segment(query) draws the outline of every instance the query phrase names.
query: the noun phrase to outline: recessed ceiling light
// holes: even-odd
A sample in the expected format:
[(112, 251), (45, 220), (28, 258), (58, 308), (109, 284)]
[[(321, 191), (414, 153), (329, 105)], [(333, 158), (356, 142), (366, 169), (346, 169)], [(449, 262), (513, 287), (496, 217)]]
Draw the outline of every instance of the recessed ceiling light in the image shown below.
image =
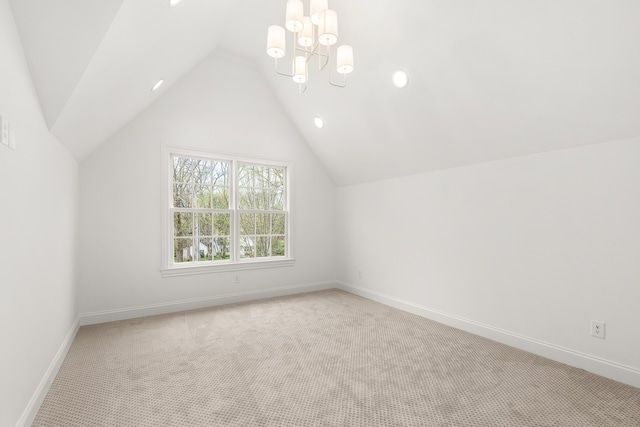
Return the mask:
[(407, 86), (408, 82), (408, 77), (406, 73), (402, 70), (397, 70), (393, 75), (392, 80), (394, 85), (399, 88), (403, 88)]
[(183, 0), (169, 0), (169, 3), (171, 7), (173, 7), (180, 3)]
[(318, 128), (323, 128), (323, 120), (319, 117), (315, 117), (314, 122), (315, 126)]
[(155, 91), (161, 87), (164, 81), (165, 80), (161, 79), (152, 87), (152, 91)]

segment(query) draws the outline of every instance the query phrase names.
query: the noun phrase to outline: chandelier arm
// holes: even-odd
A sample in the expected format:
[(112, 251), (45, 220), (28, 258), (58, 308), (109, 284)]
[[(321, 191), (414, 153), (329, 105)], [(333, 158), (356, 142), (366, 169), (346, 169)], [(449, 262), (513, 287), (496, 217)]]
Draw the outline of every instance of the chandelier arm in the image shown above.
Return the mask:
[(318, 50), (318, 47), (321, 45), (318, 43), (316, 43), (311, 50), (304, 47), (300, 47), (296, 46), (295, 49), (297, 51), (305, 54), (307, 61), (314, 55), (316, 55), (319, 57), (323, 57), (328, 59), (328, 55)]
[(320, 51), (318, 53), (319, 57), (326, 57), (324, 63), (321, 63), (319, 58), (318, 62), (319, 66), (319, 70), (322, 71), (326, 66), (329, 62), (330, 58), (330, 46), (327, 46), (327, 52), (328, 53), (324, 54)]
[(282, 72), (281, 72), (278, 70), (276, 70), (277, 74), (283, 76), (289, 77), (293, 77), (294, 75), (295, 74), (290, 74)]
[(274, 69), (278, 75), (280, 75), (288, 77), (292, 77), (295, 75), (292, 73), (290, 74), (282, 72), (278, 70), (278, 58), (276, 57), (275, 56)]
[(306, 54), (305, 52), (307, 63), (311, 57), (315, 55), (317, 55), (322, 56), (320, 51), (319, 53), (318, 48), (320, 44), (318, 40), (316, 43), (316, 34), (315, 25), (312, 25), (312, 46), (310, 50), (305, 49)]
[(317, 54), (312, 50), (307, 49), (302, 47), (297, 47), (295, 48), (297, 52), (300, 52), (305, 54), (305, 57), (307, 60), (308, 63), (308, 60), (312, 55)]
[(346, 82), (347, 76), (346, 78), (346, 73), (343, 73), (343, 83), (341, 84), (333, 82), (331, 78), (331, 74), (329, 74), (329, 83), (333, 86), (341, 88), (345, 88), (346, 86)]

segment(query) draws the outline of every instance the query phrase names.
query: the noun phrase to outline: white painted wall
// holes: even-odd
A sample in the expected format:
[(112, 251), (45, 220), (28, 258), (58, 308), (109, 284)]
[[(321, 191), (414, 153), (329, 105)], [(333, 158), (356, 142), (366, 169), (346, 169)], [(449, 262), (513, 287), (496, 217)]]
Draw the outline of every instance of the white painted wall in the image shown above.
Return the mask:
[(0, 144), (0, 335), (3, 339), (0, 354), (0, 426), (13, 426), (20, 420), (76, 319), (74, 259), (75, 255), (78, 203), (78, 165), (72, 157), (48, 131), (35, 93), (8, 0), (0, 0), (0, 115), (9, 119), (16, 129), (17, 143), (15, 152)]
[[(640, 137), (576, 148), (346, 187), (337, 189), (337, 219), (342, 251), (338, 269), (339, 281), (370, 293), (411, 304), (566, 349), (570, 351), (635, 369), (636, 381), (640, 372), (640, 308)], [(606, 321), (606, 340), (589, 337), (591, 319)], [(357, 278), (357, 271), (362, 271), (362, 279)]]
[[(320, 164), (274, 100), (256, 69), (219, 58), (209, 58), (171, 87), (153, 104), (81, 164), (81, 185), (79, 280), (79, 306), (82, 314), (264, 290), (281, 287), (335, 282), (334, 204), (335, 187)], [(293, 267), (166, 278), (160, 278), (161, 256), (161, 148), (166, 145), (210, 150), (225, 153), (293, 162), (293, 239), (296, 263)], [(240, 284), (233, 284), (235, 275), (240, 276)]]

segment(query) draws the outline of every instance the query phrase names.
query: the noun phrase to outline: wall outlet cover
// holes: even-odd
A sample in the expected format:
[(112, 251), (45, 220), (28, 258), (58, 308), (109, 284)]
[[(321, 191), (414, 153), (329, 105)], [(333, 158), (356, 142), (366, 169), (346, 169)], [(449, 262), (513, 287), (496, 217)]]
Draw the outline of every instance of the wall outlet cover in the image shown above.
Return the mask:
[(603, 339), (605, 338), (605, 326), (606, 326), (605, 322), (597, 321), (592, 319), (591, 324), (591, 336)]

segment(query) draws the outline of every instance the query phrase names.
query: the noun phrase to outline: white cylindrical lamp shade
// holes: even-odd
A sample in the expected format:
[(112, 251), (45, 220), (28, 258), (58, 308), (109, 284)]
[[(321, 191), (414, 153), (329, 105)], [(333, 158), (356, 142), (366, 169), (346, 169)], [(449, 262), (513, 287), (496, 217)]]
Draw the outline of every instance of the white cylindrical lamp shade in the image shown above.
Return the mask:
[(327, 46), (335, 44), (337, 41), (338, 36), (338, 32), (337, 13), (333, 10), (326, 10), (320, 14), (319, 33), (318, 39), (319, 43)]
[(286, 22), (285, 26), (289, 31), (294, 32), (300, 32), (303, 28), (303, 4), (301, 0), (288, 0), (286, 7)]
[(297, 83), (305, 83), (307, 79), (306, 66), (307, 66), (306, 62), (306, 58), (303, 56), (296, 56), (293, 61), (293, 81)]
[(299, 35), (298, 40), (298, 44), (304, 47), (309, 47), (313, 45), (313, 25), (309, 17), (304, 16), (304, 25), (302, 30)]
[(337, 50), (337, 72), (341, 74), (346, 74), (352, 72), (354, 68), (353, 53), (353, 48), (349, 45), (340, 45)]
[(310, 0), (310, 17), (313, 24), (319, 25), (321, 12), (328, 10), (328, 0)]
[(285, 31), (283, 27), (276, 25), (272, 25), (268, 27), (267, 48), (267, 54), (274, 58), (282, 58), (285, 54)]

